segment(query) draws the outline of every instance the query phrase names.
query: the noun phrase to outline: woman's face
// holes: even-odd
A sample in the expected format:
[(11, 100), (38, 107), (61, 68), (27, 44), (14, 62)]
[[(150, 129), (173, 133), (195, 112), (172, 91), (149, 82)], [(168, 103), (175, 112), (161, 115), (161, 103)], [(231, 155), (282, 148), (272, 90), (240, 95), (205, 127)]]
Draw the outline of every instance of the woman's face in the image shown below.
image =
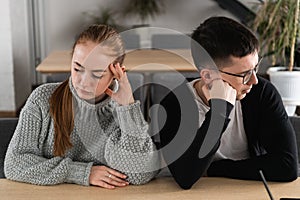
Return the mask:
[(79, 97), (83, 99), (88, 101), (97, 102), (101, 100), (105, 95), (105, 90), (110, 86), (113, 79), (113, 75), (108, 66), (113, 62), (114, 58), (108, 55), (106, 51), (110, 50), (95, 43), (90, 41), (86, 41), (86, 42), (78, 44), (75, 47), (72, 59), (71, 70), (72, 83)]

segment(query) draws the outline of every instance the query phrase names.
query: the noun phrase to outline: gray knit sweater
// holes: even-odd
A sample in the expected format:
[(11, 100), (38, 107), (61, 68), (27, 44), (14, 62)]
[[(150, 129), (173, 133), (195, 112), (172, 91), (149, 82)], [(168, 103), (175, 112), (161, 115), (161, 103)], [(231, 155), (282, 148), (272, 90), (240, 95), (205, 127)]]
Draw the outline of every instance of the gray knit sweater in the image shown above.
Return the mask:
[(33, 91), (22, 110), (16, 130), (8, 148), (5, 160), (4, 172), (7, 179), (41, 185), (52, 185), (66, 182), (84, 185), (89, 185), (89, 176), (92, 165), (104, 165), (117, 170), (127, 175), (127, 180), (132, 184), (142, 184), (148, 182), (156, 175), (159, 161), (156, 153), (156, 149), (148, 133), (148, 126), (144, 119), (140, 109), (140, 105), (138, 101), (128, 106), (120, 106), (109, 97), (103, 101), (97, 104), (91, 104), (79, 98), (70, 81), (70, 88), (73, 95), (74, 115), (74, 129), (71, 135), (71, 140), (73, 147), (68, 151), (64, 157), (58, 157), (53, 155), (54, 136), (54, 130), (53, 121), (49, 112), (49, 99), (58, 84), (44, 84)]

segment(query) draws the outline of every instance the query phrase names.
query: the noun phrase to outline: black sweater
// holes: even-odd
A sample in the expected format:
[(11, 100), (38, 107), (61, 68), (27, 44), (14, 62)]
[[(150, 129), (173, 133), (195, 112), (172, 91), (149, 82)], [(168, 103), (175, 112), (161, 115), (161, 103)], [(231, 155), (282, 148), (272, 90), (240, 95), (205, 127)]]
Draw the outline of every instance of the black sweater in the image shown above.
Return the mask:
[(243, 116), (244, 127), (248, 142), (248, 147), (250, 158), (248, 159), (236, 161), (225, 159), (217, 161), (211, 163), (212, 159), (220, 144), (220, 139), (230, 120), (228, 117), (232, 109), (232, 105), (224, 100), (214, 99), (209, 102), (211, 109), (207, 113), (204, 121), (199, 129), (199, 116), (198, 109), (195, 101), (185, 82), (167, 95), (160, 103), (164, 108), (167, 115), (166, 120), (159, 120), (161, 114), (158, 114), (158, 121), (161, 122), (160, 140), (159, 147), (167, 164), (169, 169), (177, 183), (184, 189), (188, 189), (207, 171), (207, 176), (214, 176), (227, 177), (241, 179), (260, 180), (258, 170), (263, 170), (266, 179), (270, 181), (291, 181), (297, 179), (297, 164), (298, 162), (296, 140), (294, 131), (286, 113), (280, 96), (272, 84), (268, 81), (262, 78), (258, 77), (259, 83), (253, 86), (251, 92), (241, 101)]

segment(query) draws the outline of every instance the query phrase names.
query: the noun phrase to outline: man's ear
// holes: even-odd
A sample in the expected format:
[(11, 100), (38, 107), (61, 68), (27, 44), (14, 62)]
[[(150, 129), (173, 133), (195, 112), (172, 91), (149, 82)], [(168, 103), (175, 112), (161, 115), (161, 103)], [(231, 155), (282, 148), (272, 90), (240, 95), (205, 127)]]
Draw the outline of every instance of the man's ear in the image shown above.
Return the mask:
[(202, 69), (204, 70), (201, 70), (200, 75), (202, 80), (207, 84), (211, 82), (211, 77), (212, 79), (210, 70), (206, 69)]

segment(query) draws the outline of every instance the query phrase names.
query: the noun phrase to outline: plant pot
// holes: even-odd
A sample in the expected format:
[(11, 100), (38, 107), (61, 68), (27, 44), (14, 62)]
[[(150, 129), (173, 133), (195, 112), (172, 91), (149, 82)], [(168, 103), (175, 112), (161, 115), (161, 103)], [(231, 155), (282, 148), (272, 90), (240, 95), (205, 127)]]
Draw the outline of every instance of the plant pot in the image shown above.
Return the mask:
[(295, 112), (297, 105), (300, 105), (300, 68), (294, 68), (295, 71), (287, 71), (287, 67), (271, 67), (267, 70), (267, 74), (270, 76), (270, 80), (277, 89), (282, 98), (284, 104), (287, 112), (289, 116), (291, 116), (295, 114)]

